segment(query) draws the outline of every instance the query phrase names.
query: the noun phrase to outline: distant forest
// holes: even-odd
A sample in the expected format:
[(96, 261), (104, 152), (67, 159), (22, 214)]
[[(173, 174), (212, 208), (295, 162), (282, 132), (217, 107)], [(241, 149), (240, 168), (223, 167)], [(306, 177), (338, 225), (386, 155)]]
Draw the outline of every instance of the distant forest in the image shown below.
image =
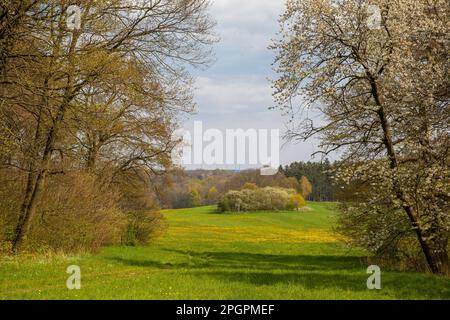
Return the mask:
[(311, 201), (336, 201), (336, 188), (332, 179), (332, 173), (333, 165), (327, 159), (321, 163), (307, 162), (295, 162), (284, 167), (280, 167), (278, 173), (273, 176), (262, 176), (259, 170), (244, 170), (240, 171), (224, 170), (176, 170), (167, 175), (162, 176), (153, 181), (153, 200), (154, 206), (165, 208), (182, 208), (216, 204), (220, 196), (230, 190), (240, 190), (247, 184), (254, 184), (260, 187), (278, 187), (294, 189), (303, 194), (302, 189), (305, 180), (311, 183), (312, 190), (306, 200)]
[(312, 201), (336, 201), (336, 187), (333, 180), (333, 165), (327, 158), (322, 162), (295, 162), (284, 167), (280, 167), (280, 171), (287, 177), (295, 177), (298, 181), (303, 176), (307, 177), (313, 187), (310, 195), (307, 200)]

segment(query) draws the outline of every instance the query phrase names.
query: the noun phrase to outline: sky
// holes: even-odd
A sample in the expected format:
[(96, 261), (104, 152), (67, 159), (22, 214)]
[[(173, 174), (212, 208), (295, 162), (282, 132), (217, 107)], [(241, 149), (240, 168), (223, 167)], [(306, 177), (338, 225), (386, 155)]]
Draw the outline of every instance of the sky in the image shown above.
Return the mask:
[[(206, 70), (196, 70), (194, 74), (196, 81), (195, 100), (197, 104), (197, 113), (189, 118), (184, 124), (184, 128), (192, 130), (194, 121), (202, 120), (204, 129), (213, 128), (221, 130), (230, 129), (279, 129), (282, 136), (286, 126), (287, 118), (281, 116), (280, 110), (269, 110), (269, 107), (274, 106), (270, 81), (275, 75), (271, 65), (274, 59), (274, 53), (268, 47), (279, 29), (278, 20), (284, 9), (284, 0), (212, 0), (210, 15), (217, 23), (216, 32), (220, 40), (214, 47), (215, 62)], [(310, 157), (316, 150), (317, 141), (312, 141), (297, 143), (287, 143), (281, 140), (280, 161), (283, 165), (296, 161), (315, 160)], [(203, 166), (208, 169), (212, 167)]]

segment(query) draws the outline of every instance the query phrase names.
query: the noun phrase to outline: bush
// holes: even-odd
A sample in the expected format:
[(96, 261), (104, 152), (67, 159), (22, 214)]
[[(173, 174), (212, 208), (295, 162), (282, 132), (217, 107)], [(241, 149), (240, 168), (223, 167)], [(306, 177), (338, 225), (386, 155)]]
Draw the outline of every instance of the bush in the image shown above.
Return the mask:
[(208, 204), (213, 204), (217, 203), (217, 201), (220, 195), (216, 187), (212, 186), (208, 191), (206, 198), (207, 201), (205, 202)]
[(187, 196), (188, 200), (188, 207), (197, 207), (202, 205), (201, 195), (200, 194), (197, 189), (192, 189), (188, 194)]
[[(163, 220), (161, 215), (148, 208), (152, 205), (143, 195), (146, 193), (138, 188), (133, 189), (122, 184), (110, 185), (106, 186), (93, 175), (86, 173), (76, 172), (62, 175), (56, 175), (49, 177), (41, 195), (28, 237), (24, 240), (23, 249), (24, 253), (66, 252), (95, 251), (103, 246), (120, 244), (125, 243), (134, 245), (147, 243), (163, 229)], [(0, 254), (9, 254), (20, 210), (22, 199), (20, 190), (24, 188), (25, 182), (25, 176), (0, 170)]]
[[(49, 180), (43, 192), (42, 197), (46, 201), (40, 201), (32, 224), (32, 228), (24, 247), (25, 251), (34, 252), (48, 250), (69, 252), (86, 251), (94, 251), (105, 245), (119, 244), (126, 225), (126, 217), (123, 212), (118, 209), (116, 205), (119, 195), (118, 191), (110, 188), (106, 190), (102, 189), (94, 176), (83, 173), (74, 173), (53, 177)], [(15, 216), (14, 225), (16, 224), (18, 210), (10, 213)]]
[(219, 209), (223, 212), (257, 211), (262, 210), (291, 210), (296, 209), (305, 204), (304, 201), (300, 194), (299, 196), (294, 189), (289, 189), (269, 187), (264, 188), (248, 189), (244, 189), (240, 191), (229, 191), (220, 198), (218, 205)]
[(296, 195), (292, 195), (290, 200), (290, 204), (289, 204), (291, 208), (296, 210), (301, 208), (305, 206), (306, 204), (306, 202), (301, 194), (294, 194)]
[(166, 224), (163, 216), (160, 212), (154, 211), (135, 211), (129, 213), (129, 218), (127, 227), (124, 238), (122, 241), (123, 244), (129, 246), (143, 245), (147, 244), (155, 237), (163, 233), (166, 229)]
[(400, 203), (393, 203), (383, 189), (366, 181), (352, 181), (352, 183), (344, 186), (338, 194), (339, 204), (339, 214), (335, 231), (341, 234), (349, 247), (363, 248), (370, 253), (369, 264), (375, 264), (387, 268), (414, 271), (427, 271), (428, 266), (414, 230)]
[(257, 190), (258, 188), (258, 186), (254, 183), (246, 182), (248, 183), (245, 183), (241, 189), (242, 190), (246, 189), (251, 190)]
[(394, 209), (386, 205), (369, 205), (355, 202), (351, 203), (347, 202), (339, 205), (340, 212), (335, 230), (343, 236), (350, 247), (363, 248), (372, 254), (369, 260), (369, 264), (376, 264), (384, 267), (395, 268), (402, 270), (426, 271), (427, 267), (426, 261), (418, 242), (414, 230), (410, 227), (409, 222), (402, 211), (399, 209)]

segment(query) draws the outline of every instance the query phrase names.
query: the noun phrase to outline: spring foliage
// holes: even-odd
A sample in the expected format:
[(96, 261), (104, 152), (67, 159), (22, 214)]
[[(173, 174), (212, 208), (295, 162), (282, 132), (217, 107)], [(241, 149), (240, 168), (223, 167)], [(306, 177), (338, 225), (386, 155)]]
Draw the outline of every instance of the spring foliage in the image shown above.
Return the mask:
[[(0, 183), (10, 180), (17, 182), (11, 185), (14, 203), (6, 196), (0, 198), (0, 206), (9, 208), (6, 240), (11, 242), (14, 254), (28, 247), (36, 232), (40, 231), (40, 239), (52, 248), (62, 245), (67, 238), (98, 237), (89, 243), (108, 244), (107, 235), (117, 240), (115, 224), (108, 221), (117, 210), (148, 209), (152, 201), (145, 196), (155, 176), (172, 167), (171, 152), (177, 143), (171, 136), (177, 127), (180, 114), (191, 112), (194, 107), (191, 76), (186, 70), (187, 66), (201, 66), (208, 63), (211, 43), (215, 40), (211, 33), (213, 25), (206, 11), (209, 3), (205, 0), (104, 1), (82, 0), (75, 2), (81, 12), (79, 27), (70, 28), (68, 22), (70, 1), (25, 0), (21, 1), (1, 1), (0, 9)], [(86, 177), (92, 178), (82, 191), (78, 184)], [(128, 219), (131, 229), (136, 230), (135, 218)], [(71, 186), (69, 177), (77, 177)], [(57, 190), (66, 190), (68, 194), (63, 194)]]
[[(305, 139), (315, 136), (320, 137), (322, 150), (325, 154), (339, 150), (343, 156), (337, 175), (339, 181), (350, 184), (359, 181), (371, 186), (375, 192), (369, 193), (362, 202), (350, 201), (350, 213), (356, 216), (368, 213), (382, 224), (366, 235), (379, 249), (385, 245), (382, 234), (387, 232), (391, 212), (402, 212), (408, 224), (408, 230), (414, 232), (430, 270), (434, 273), (450, 273), (448, 250), (450, 231), (450, 148), (449, 59), (448, 23), (450, 15), (450, 8), (446, 0), (376, 0), (372, 1), (356, 0), (343, 1), (323, 0), (288, 0), (285, 13), (280, 20), (281, 28), (279, 39), (271, 46), (277, 52), (276, 67), (279, 77), (274, 81), (275, 97), (278, 108), (292, 115), (292, 127), (288, 136), (294, 139)], [(322, 113), (325, 121), (319, 124), (309, 117), (299, 119), (296, 115), (315, 114), (308, 109)], [(379, 19), (373, 19), (369, 5), (378, 6), (380, 13)], [(309, 112), (299, 112), (306, 108)]]
[(305, 202), (302, 196), (293, 189), (289, 189), (269, 187), (263, 188), (248, 188), (237, 191), (232, 190), (223, 195), (220, 199), (218, 205), (219, 209), (223, 212), (242, 212), (266, 210), (272, 210), (276, 211), (283, 210), (296, 210), (305, 206)]

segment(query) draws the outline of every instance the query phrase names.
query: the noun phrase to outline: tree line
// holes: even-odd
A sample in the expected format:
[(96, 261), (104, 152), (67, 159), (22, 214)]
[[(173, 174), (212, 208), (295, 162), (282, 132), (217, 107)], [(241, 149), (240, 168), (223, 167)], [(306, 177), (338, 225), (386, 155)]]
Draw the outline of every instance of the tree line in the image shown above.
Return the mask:
[(337, 192), (336, 181), (333, 179), (335, 166), (326, 158), (323, 162), (295, 162), (280, 168), (280, 172), (281, 172), (288, 177), (294, 177), (302, 184), (302, 179), (306, 178), (312, 185), (312, 189), (307, 199), (311, 201), (336, 201), (337, 197), (336, 192)]
[[(19, 252), (27, 241), (47, 239), (46, 245), (58, 243), (57, 235), (80, 234), (96, 224), (113, 226), (119, 213), (138, 208), (147, 209), (147, 193), (152, 177), (171, 167), (171, 152), (177, 142), (172, 140), (172, 133), (178, 126), (180, 114), (193, 112), (194, 104), (192, 97), (192, 80), (186, 68), (204, 65), (209, 62), (211, 43), (216, 40), (211, 32), (214, 24), (207, 14), (208, 0), (100, 1), (88, 0), (64, 1), (25, 0), (21, 1), (1, 1), (0, 8), (0, 184), (1, 221), (2, 235), (10, 244), (13, 252)], [(81, 14), (75, 28), (71, 24), (68, 7), (77, 5)], [(87, 231), (91, 239), (86, 242), (104, 241)]]
[[(216, 205), (221, 196), (230, 191), (238, 191), (244, 189), (249, 185), (258, 188), (263, 188), (270, 187), (294, 190), (306, 198), (313, 199), (312, 195), (316, 189), (316, 185), (310, 182), (309, 176), (288, 176), (281, 170), (276, 174), (272, 176), (265, 176), (261, 175), (260, 170), (249, 169), (236, 172), (237, 171), (223, 170), (218, 169), (214, 170), (175, 170), (168, 172), (165, 176), (161, 176), (153, 181), (154, 191), (152, 192), (154, 204), (162, 208), (184, 208), (211, 205)], [(326, 174), (318, 170), (317, 175), (311, 177), (318, 179), (319, 174)], [(314, 201), (332, 201), (323, 197)]]

